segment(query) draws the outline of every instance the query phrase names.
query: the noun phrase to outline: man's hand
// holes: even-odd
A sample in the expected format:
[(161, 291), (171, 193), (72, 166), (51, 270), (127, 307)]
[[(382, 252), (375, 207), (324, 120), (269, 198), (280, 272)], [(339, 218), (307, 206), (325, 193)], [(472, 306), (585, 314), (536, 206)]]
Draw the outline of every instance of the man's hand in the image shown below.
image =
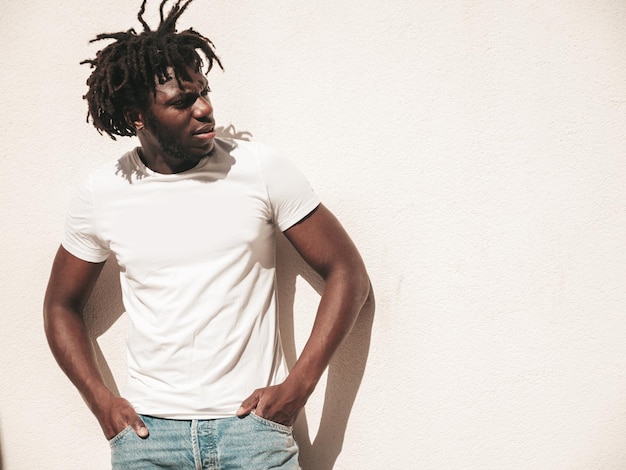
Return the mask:
[(286, 380), (286, 381), (278, 385), (257, 389), (246, 399), (245, 399), (237, 412), (237, 416), (242, 417), (254, 411), (256, 415), (273, 422), (287, 426), (292, 426), (296, 419), (300, 411), (304, 406), (310, 394), (300, 387), (293, 385), (293, 381)]
[(129, 402), (123, 398), (113, 397), (105, 401), (93, 410), (107, 439), (110, 440), (118, 434), (128, 426), (131, 426), (136, 434), (140, 437), (144, 439), (148, 437), (149, 433), (148, 429)]

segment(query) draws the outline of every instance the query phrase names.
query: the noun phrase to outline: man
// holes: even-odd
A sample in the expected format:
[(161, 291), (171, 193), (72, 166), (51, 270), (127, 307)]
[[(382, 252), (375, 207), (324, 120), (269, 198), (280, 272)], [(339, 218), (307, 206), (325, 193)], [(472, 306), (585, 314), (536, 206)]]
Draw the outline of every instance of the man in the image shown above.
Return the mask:
[[(349, 332), (369, 292), (369, 282), (361, 257), (340, 224), (319, 200), (299, 171), (271, 150), (259, 144), (217, 138), (207, 79), (202, 70), (204, 57), (209, 71), (215, 62), (222, 67), (210, 41), (191, 29), (177, 33), (175, 23), (191, 1), (178, 0), (165, 17), (165, 0), (160, 4), (161, 23), (153, 32), (142, 18), (147, 0), (143, 1), (138, 17), (145, 30), (138, 35), (133, 31), (99, 35), (95, 40), (114, 39), (89, 62), (93, 68), (86, 97), (94, 127), (112, 137), (137, 135), (140, 145), (115, 162), (93, 172), (82, 185), (69, 210), (63, 242), (55, 258), (44, 303), (44, 316), (47, 338), (58, 363), (79, 390), (111, 443), (113, 468), (299, 468), (298, 451), (291, 428), (337, 348)], [(276, 309), (274, 248), (276, 228), (282, 231), (302, 256), (326, 282), (309, 340), (291, 370), (287, 371), (281, 348)], [(129, 318), (127, 384), (122, 397), (115, 396), (104, 384), (81, 313), (106, 259), (113, 253), (119, 265), (124, 305)]]

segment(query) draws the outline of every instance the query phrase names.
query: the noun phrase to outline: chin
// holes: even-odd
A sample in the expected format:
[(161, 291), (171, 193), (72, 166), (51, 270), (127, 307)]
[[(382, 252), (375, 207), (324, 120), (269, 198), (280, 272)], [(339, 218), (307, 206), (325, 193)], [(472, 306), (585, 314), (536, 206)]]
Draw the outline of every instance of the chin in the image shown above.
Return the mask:
[(199, 160), (208, 156), (214, 151), (215, 147), (214, 142), (212, 142), (201, 148), (194, 149), (193, 151), (187, 153), (188, 159), (192, 159)]
[(187, 161), (198, 162), (212, 153), (214, 149), (214, 145), (212, 145), (206, 149), (199, 150), (193, 151), (188, 151), (181, 149), (171, 149), (168, 153), (171, 158), (177, 160), (182, 160)]

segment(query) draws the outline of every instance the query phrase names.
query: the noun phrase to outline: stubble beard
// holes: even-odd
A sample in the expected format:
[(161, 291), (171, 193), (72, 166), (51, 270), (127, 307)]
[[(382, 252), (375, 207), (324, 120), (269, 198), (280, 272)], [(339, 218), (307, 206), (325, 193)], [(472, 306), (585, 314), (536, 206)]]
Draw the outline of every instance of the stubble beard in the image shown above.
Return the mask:
[(210, 155), (213, 151), (213, 147), (205, 154), (199, 155), (195, 155), (185, 151), (179, 141), (173, 136), (163, 131), (157, 118), (152, 113), (148, 113), (146, 117), (146, 125), (155, 135), (163, 151), (170, 157), (177, 160), (191, 162), (197, 162)]

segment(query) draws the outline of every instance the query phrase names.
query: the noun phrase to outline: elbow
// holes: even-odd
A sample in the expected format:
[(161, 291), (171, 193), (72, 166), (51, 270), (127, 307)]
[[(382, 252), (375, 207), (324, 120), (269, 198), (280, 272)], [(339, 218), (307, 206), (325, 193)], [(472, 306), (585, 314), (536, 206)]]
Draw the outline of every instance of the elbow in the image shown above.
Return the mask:
[(47, 335), (49, 331), (51, 323), (51, 316), (52, 318), (51, 312), (53, 309), (48, 295), (46, 293), (43, 304), (43, 323), (44, 331)]
[(59, 309), (59, 304), (57, 296), (55, 296), (53, 291), (49, 286), (45, 294), (43, 302), (43, 323), (44, 331), (48, 336), (55, 325), (55, 321), (58, 315), (56, 313)]
[(365, 271), (363, 276), (360, 280), (359, 289), (361, 301), (361, 305), (364, 305), (372, 296), (372, 290), (371, 281), (369, 277)]
[(46, 299), (43, 305), (43, 326), (44, 332), (49, 343), (54, 335), (55, 331), (56, 323), (55, 321), (56, 317), (54, 313), (55, 309), (54, 305)]
[(363, 306), (367, 300), (371, 295), (371, 281), (364, 266), (362, 265), (352, 267), (348, 272), (344, 273), (344, 278), (348, 281), (349, 285), (348, 287), (353, 294), (356, 302), (359, 306)]
[(52, 341), (66, 322), (68, 313), (72, 313), (72, 310), (62, 303), (58, 302), (52, 295), (46, 295), (43, 304), (43, 328), (48, 342)]

